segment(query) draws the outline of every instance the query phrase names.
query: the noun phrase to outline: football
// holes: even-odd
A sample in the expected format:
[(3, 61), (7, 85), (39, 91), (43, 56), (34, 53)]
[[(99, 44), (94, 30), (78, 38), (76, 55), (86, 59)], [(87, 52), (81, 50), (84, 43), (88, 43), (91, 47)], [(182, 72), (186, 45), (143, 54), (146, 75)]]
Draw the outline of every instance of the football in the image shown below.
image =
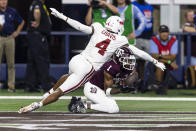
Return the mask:
[(125, 81), (124, 79), (124, 82), (125, 86), (129, 86), (134, 85), (132, 84), (138, 80), (138, 73), (135, 71), (129, 75), (126, 79)]

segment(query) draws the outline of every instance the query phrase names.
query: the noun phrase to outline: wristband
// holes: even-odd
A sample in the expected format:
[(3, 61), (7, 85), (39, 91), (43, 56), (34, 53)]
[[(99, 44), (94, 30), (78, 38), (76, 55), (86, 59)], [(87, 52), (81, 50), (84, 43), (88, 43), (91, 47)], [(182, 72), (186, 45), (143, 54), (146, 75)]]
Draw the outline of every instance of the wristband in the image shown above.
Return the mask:
[(112, 89), (113, 88), (107, 88), (106, 91), (106, 95), (108, 96), (112, 95), (110, 93)]
[(171, 60), (168, 60), (167, 64), (168, 62), (169, 66), (171, 64)]

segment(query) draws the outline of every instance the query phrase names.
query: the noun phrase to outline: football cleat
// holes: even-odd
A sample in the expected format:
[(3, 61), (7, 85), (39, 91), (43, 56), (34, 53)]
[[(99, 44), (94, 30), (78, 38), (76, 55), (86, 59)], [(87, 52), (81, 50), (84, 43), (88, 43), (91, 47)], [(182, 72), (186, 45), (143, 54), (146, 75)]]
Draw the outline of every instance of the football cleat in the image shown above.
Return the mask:
[(68, 109), (70, 112), (74, 112), (74, 114), (77, 110), (76, 109), (77, 98), (73, 96), (72, 97), (72, 98), (69, 105), (68, 104)]
[(19, 110), (18, 112), (19, 114), (31, 112), (39, 108), (40, 107), (39, 104), (40, 103), (34, 102), (33, 103), (27, 106), (20, 109)]
[(84, 101), (80, 98), (78, 98), (78, 100), (79, 110), (78, 108), (79, 113), (86, 113), (86, 109)]
[(70, 104), (68, 106), (69, 111), (75, 113), (85, 113), (86, 111), (86, 107), (85, 109), (84, 102), (80, 99), (82, 98), (72, 97)]

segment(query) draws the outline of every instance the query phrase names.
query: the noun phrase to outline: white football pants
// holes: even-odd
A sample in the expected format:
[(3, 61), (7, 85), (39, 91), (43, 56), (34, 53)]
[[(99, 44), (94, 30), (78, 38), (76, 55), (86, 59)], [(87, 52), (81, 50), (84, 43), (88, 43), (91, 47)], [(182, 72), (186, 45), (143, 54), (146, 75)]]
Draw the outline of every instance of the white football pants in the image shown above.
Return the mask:
[(91, 109), (104, 112), (111, 113), (115, 113), (119, 112), (119, 108), (116, 102), (112, 97), (108, 96), (106, 96), (105, 92), (101, 89), (98, 87), (94, 85), (89, 82), (87, 82), (84, 87), (84, 95), (95, 104), (91, 104)]
[(66, 94), (74, 90), (75, 90), (88, 81), (89, 78), (93, 75), (94, 71), (94, 69), (92, 65), (83, 55), (79, 54), (79, 55), (74, 56), (69, 63), (69, 73), (70, 75), (64, 83), (59, 87), (64, 93), (65, 94)]

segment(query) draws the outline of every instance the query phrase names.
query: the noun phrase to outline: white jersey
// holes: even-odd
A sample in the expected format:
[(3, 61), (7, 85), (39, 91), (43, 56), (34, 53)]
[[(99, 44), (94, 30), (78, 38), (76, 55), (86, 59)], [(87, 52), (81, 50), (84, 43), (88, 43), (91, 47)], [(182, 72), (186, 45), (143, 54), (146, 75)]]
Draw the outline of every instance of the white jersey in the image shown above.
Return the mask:
[(94, 66), (95, 70), (98, 70), (112, 55), (117, 48), (124, 45), (128, 43), (128, 41), (126, 37), (124, 36), (118, 35), (107, 31), (102, 25), (98, 23), (95, 23), (91, 25), (94, 27), (94, 32), (87, 46), (83, 52), (82, 53), (92, 64)]

